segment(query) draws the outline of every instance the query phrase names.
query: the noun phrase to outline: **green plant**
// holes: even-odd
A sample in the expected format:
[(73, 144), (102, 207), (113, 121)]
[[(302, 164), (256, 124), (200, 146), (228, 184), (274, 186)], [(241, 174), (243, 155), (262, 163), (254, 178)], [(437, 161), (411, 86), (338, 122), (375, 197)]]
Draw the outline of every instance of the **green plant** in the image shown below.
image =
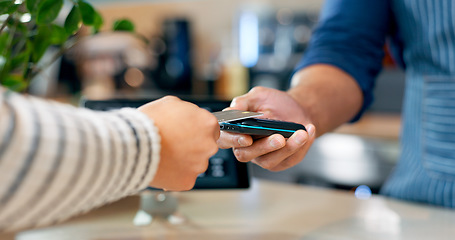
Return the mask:
[[(95, 8), (88, 2), (84, 0), (0, 0), (0, 84), (16, 91), (22, 91), (27, 88), (30, 81), (44, 68), (48, 66), (76, 43), (77, 38), (73, 37), (81, 28), (84, 25), (92, 29), (91, 33), (97, 33), (100, 29), (103, 23), (103, 18)], [(113, 30), (130, 31), (134, 31), (134, 26), (130, 21), (123, 19), (115, 22)], [(47, 50), (50, 46), (55, 46), (60, 49), (51, 61), (44, 63), (40, 61)], [(62, 10), (65, 2), (69, 5), (71, 9), (68, 14), (64, 16), (63, 21), (58, 21), (62, 16)]]

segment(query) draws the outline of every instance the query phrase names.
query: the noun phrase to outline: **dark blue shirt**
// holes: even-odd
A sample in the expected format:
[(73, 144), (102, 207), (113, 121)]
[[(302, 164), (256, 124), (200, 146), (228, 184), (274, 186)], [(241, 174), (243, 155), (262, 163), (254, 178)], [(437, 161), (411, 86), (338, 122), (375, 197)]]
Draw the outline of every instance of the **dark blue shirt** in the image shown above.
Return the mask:
[(321, 16), (320, 22), (315, 31), (308, 49), (297, 69), (314, 64), (328, 64), (338, 67), (354, 77), (364, 93), (364, 103), (362, 109), (354, 120), (358, 119), (362, 113), (373, 101), (372, 91), (374, 87), (376, 77), (381, 69), (386, 39), (390, 40), (389, 47), (395, 59), (406, 70), (406, 85), (402, 110), (401, 151), (397, 166), (381, 190), (382, 194), (396, 198), (455, 208), (455, 1), (445, 0), (326, 0)]
[(297, 70), (313, 64), (323, 63), (333, 65), (343, 70), (355, 78), (362, 90), (364, 95), (364, 103), (361, 111), (354, 120), (358, 119), (368, 106), (372, 103), (373, 99), (372, 91), (375, 83), (375, 79), (382, 68), (382, 60), (384, 56), (384, 49), (386, 38), (389, 35), (390, 45), (390, 49), (396, 61), (403, 67), (402, 49), (389, 0), (384, 0), (367, 1), (363, 0), (327, 0), (322, 10), (319, 23), (314, 32), (309, 46), (301, 62), (297, 65)]

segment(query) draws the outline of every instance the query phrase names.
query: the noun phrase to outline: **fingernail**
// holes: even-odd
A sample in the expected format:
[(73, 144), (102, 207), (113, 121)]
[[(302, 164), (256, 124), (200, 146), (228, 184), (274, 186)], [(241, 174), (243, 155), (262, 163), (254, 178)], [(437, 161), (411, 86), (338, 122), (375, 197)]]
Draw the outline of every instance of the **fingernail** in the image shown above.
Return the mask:
[(306, 141), (308, 139), (304, 137), (303, 134), (300, 133), (294, 136), (294, 141), (299, 145), (303, 145)]
[(237, 158), (235, 159), (239, 159), (240, 153), (241, 152), (237, 149), (235, 149), (233, 150), (234, 156)]
[(246, 138), (242, 136), (243, 137), (238, 137), (237, 142), (238, 140), (239, 145), (243, 147), (249, 146), (249, 143)]
[(276, 138), (272, 138), (270, 141), (270, 145), (275, 149), (278, 149), (282, 147), (282, 143), (277, 139)]
[(315, 133), (315, 129), (314, 125), (311, 124), (309, 125), (307, 130), (310, 137), (314, 137)]

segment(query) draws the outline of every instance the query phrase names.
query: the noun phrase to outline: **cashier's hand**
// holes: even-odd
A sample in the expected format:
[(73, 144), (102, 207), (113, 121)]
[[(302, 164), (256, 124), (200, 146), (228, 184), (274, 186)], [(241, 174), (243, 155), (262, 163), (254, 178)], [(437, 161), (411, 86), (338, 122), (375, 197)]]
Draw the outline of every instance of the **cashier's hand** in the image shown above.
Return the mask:
[(192, 189), (198, 175), (206, 171), (209, 158), (217, 152), (218, 148), (216, 142), (220, 135), (219, 126), (217, 120), (210, 112), (191, 103), (183, 101), (176, 97), (168, 96), (149, 103), (142, 106), (138, 109), (150, 117), (158, 128), (161, 136), (161, 148), (159, 168), (150, 186), (167, 190), (178, 191)]
[(301, 130), (296, 131), (290, 138), (286, 139), (281, 134), (275, 134), (268, 137), (253, 141), (251, 136), (240, 134), (235, 134), (222, 131), (218, 143), (219, 148), (233, 148), (234, 154), (239, 161), (244, 162), (252, 162), (266, 169), (273, 171), (279, 171), (287, 169), (294, 166), (302, 160), (306, 154), (314, 140), (316, 135), (314, 126), (305, 114), (300, 106), (288, 93), (278, 90), (261, 87), (256, 87), (246, 94), (233, 99), (230, 109), (234, 109), (252, 111), (264, 113), (264, 117), (267, 118), (300, 123), (306, 127), (308, 132)]

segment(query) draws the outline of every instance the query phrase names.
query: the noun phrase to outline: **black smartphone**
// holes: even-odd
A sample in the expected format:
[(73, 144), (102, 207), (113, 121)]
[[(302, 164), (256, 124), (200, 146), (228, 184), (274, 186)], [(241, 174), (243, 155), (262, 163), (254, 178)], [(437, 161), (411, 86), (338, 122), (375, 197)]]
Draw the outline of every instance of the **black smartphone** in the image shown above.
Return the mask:
[(294, 132), (301, 129), (306, 131), (306, 128), (301, 124), (291, 122), (275, 120), (267, 119), (254, 118), (245, 119), (236, 121), (220, 123), (220, 130), (229, 132), (245, 134), (255, 136), (259, 136), (263, 137), (265, 136), (269, 136), (273, 134), (282, 134), (285, 138), (289, 138)]

